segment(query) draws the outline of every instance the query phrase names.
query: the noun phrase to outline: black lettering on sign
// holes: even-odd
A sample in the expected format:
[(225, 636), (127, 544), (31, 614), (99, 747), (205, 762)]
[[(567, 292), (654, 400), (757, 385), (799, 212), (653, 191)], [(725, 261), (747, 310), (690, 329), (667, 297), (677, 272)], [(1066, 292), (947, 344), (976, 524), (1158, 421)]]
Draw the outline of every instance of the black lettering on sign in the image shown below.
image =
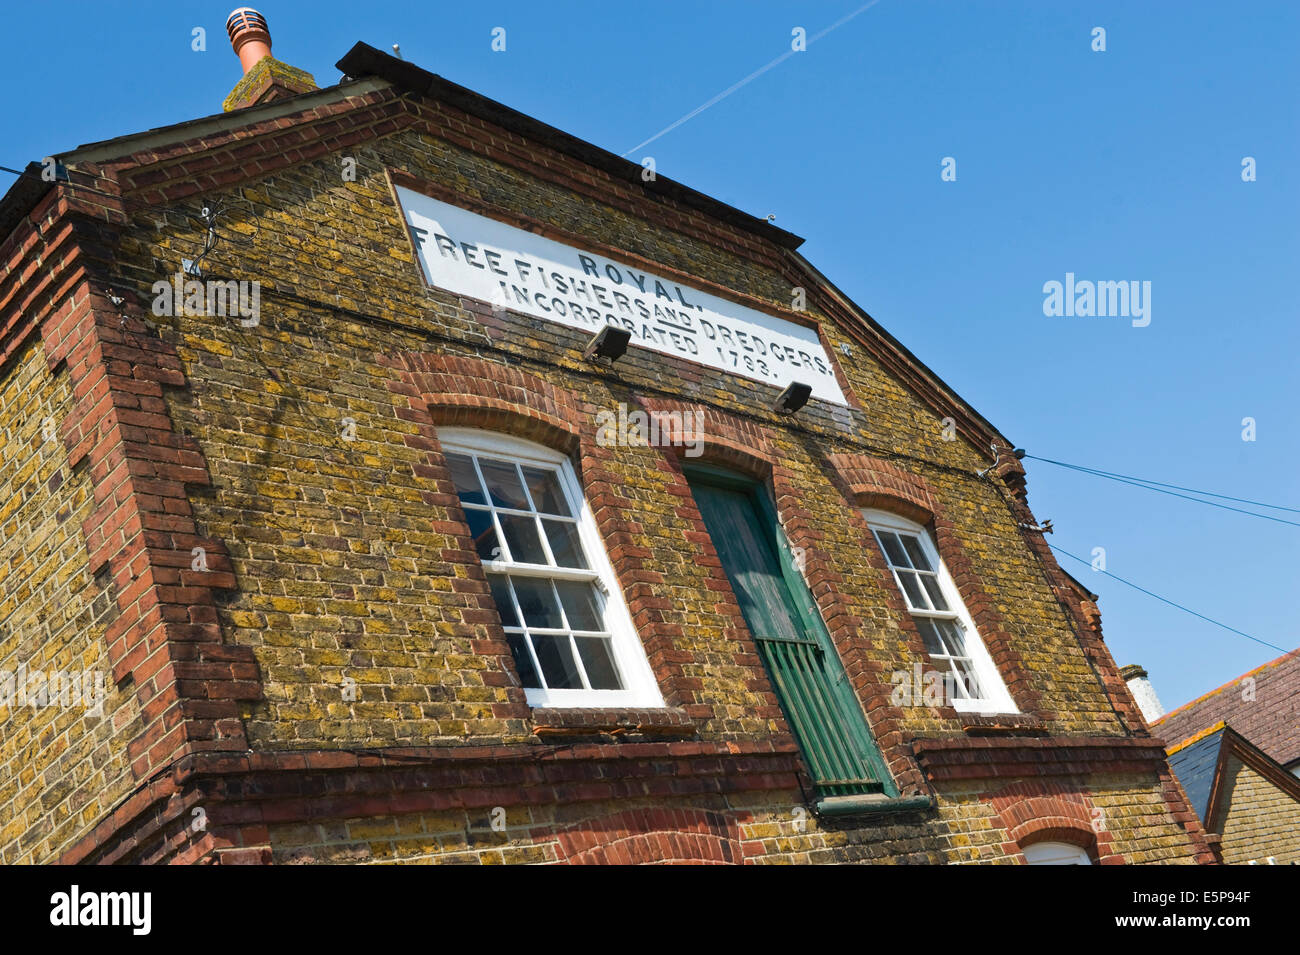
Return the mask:
[(457, 251), (457, 245), (450, 237), (440, 234), (434, 234), (435, 243), (443, 257), (449, 257), (454, 260), (458, 260)]
[(597, 264), (593, 259), (585, 255), (579, 254), (578, 258), (582, 264), (584, 274), (590, 275), (600, 278), (600, 273)]

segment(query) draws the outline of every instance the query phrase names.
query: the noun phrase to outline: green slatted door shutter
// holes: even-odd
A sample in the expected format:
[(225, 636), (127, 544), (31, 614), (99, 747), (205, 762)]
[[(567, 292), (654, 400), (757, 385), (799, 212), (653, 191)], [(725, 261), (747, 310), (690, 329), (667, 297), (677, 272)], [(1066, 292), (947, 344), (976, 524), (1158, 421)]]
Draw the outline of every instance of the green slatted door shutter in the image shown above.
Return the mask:
[(786, 716), (811, 772), (820, 797), (880, 793), (895, 797), (897, 793), (871, 736), (867, 722), (805, 584), (795, 567), (772, 506), (757, 485), (710, 469), (691, 468), (687, 475), (697, 504)]

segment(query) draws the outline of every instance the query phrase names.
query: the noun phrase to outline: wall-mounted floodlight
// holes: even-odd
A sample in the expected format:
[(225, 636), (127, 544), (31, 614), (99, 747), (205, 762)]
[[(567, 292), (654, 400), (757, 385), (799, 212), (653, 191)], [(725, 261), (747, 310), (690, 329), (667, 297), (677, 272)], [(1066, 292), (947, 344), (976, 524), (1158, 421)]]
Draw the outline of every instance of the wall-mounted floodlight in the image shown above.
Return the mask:
[(810, 385), (800, 382), (793, 382), (781, 392), (773, 406), (773, 412), (784, 415), (792, 415), (799, 411), (806, 404), (810, 397), (812, 389)]
[(626, 353), (631, 335), (630, 331), (612, 326), (606, 326), (592, 338), (584, 351), (584, 358), (588, 360), (606, 360), (611, 364)]

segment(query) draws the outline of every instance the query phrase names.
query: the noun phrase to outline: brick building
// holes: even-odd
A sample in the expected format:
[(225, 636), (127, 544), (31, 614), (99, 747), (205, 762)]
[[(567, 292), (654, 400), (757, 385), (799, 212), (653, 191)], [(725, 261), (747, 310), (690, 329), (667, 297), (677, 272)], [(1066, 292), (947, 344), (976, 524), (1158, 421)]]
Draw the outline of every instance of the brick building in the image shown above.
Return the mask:
[(1300, 864), (1300, 652), (1289, 652), (1152, 721), (1153, 732), (1167, 740), (1170, 763), (1211, 840), (1219, 840), (1224, 863), (1265, 862)]
[(243, 12), (230, 25), (247, 73), (216, 116), (81, 147), (31, 167), (0, 202), (0, 561), (0, 690), (0, 859), (6, 862), (608, 861), (807, 862), (1214, 862), (1214, 853), (1106, 649), (1092, 598), (1059, 569), (1026, 502), (1025, 474), (1008, 440), (797, 253), (800, 238), (361, 43), (338, 62), (345, 79), (330, 88), (272, 58), (260, 18)]

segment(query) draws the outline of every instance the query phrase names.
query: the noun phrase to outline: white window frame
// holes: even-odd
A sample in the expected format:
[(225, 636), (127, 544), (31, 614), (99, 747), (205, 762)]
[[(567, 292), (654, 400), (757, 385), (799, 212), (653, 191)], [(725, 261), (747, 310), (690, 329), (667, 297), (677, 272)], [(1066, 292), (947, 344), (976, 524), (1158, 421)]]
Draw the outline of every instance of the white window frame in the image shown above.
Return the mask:
[[(635, 708), (657, 708), (665, 705), (641, 643), (636, 634), (629, 610), (569, 457), (546, 447), (505, 434), (466, 428), (444, 427), (436, 429), (443, 452), (472, 454), (505, 459), (524, 465), (530, 464), (556, 468), (560, 486), (576, 519), (577, 531), (590, 571), (498, 560), (481, 560), (485, 573), (507, 573), (513, 576), (534, 576), (557, 580), (591, 581), (605, 598), (604, 623), (611, 637), (609, 646), (624, 689), (612, 690), (524, 688), (530, 707)], [(545, 539), (542, 547), (550, 549)]]
[(978, 631), (927, 529), (913, 521), (887, 511), (865, 509), (861, 512), (872, 532), (871, 546), (878, 548), (890, 569), (899, 593), (910, 614), (919, 612), (911, 611), (906, 592), (893, 569), (892, 562), (882, 549), (874, 533), (877, 529), (913, 535), (918, 539), (923, 550), (936, 570), (937, 584), (952, 613), (943, 615), (954, 619), (963, 632), (963, 641), (983, 696), (979, 698), (956, 698), (949, 702), (958, 712), (992, 714), (1015, 714), (1019, 712)]
[(1073, 844), (1058, 842), (1045, 841), (1034, 843), (1024, 847), (1022, 852), (1028, 865), (1094, 865), (1086, 850)]

